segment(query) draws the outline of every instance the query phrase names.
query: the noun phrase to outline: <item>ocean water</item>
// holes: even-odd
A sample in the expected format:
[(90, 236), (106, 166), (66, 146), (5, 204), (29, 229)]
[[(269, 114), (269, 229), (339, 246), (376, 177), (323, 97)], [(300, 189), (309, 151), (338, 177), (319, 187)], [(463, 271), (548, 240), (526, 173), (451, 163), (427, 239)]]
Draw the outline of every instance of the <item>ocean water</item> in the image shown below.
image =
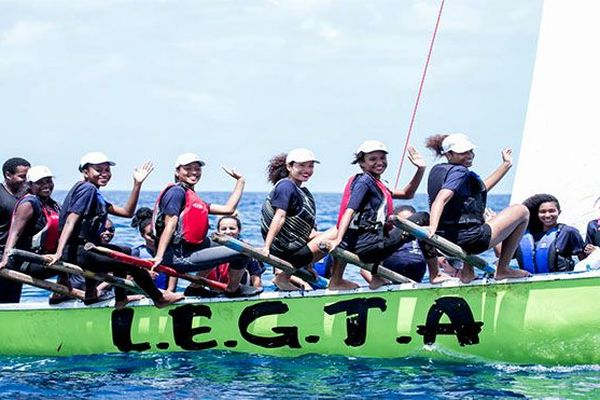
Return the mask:
[[(540, 365), (515, 366), (515, 365), (434, 360), (425, 358), (371, 359), (313, 355), (296, 358), (282, 358), (232, 353), (223, 351), (162, 354), (121, 354), (69, 357), (0, 357), (0, 398), (121, 398), (127, 396), (145, 399), (230, 398), (403, 398), (426, 399), (557, 398), (600, 399), (600, 366), (549, 367)], [(259, 212), (265, 193), (245, 193), (239, 208), (243, 222), (243, 238), (260, 245)], [(315, 194), (318, 210), (317, 221), (320, 229), (325, 229), (335, 224), (340, 194)], [(127, 219), (115, 218), (116, 232), (114, 243), (133, 245), (141, 243), (136, 230), (132, 229)], [(48, 293), (32, 288), (25, 288), (23, 301), (45, 301)], [(503, 195), (491, 195), (487, 204), (497, 212), (507, 206), (509, 198)], [(226, 202), (228, 193), (201, 193), (204, 200), (215, 203)], [(116, 204), (125, 203), (128, 193), (105, 192), (108, 200)], [(152, 206), (157, 193), (147, 192), (141, 196), (139, 206)], [(426, 196), (418, 195), (412, 203), (419, 211), (427, 208)], [(270, 271), (262, 276), (266, 289), (273, 290)], [(360, 281), (357, 269), (348, 266), (347, 273), (350, 278)], [(57, 191), (54, 197), (61, 200), (66, 193)], [(485, 257), (492, 259), (494, 254), (486, 253)]]

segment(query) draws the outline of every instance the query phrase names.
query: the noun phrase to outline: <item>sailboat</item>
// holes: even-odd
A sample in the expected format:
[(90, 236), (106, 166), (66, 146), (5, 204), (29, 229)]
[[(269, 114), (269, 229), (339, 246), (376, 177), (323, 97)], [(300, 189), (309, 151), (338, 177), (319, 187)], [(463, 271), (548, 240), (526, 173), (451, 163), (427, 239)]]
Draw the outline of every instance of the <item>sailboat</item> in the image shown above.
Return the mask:
[[(540, 275), (529, 278), (498, 281), (483, 279), (465, 285), (452, 282), (437, 285), (404, 283), (371, 290), (364, 288), (345, 291), (316, 290), (311, 292), (265, 293), (252, 299), (192, 298), (164, 309), (157, 309), (146, 299), (127, 307), (115, 310), (111, 303), (88, 306), (75, 302), (52, 306), (31, 303), (0, 306), (0, 354), (58, 356), (123, 352), (199, 351), (216, 350), (235, 351), (281, 356), (297, 356), (305, 354), (329, 354), (366, 357), (440, 357), (471, 361), (479, 360), (523, 364), (600, 364), (600, 270), (579, 273)], [(528, 112), (512, 200), (516, 202), (536, 192), (550, 192), (560, 197), (564, 211), (562, 217), (565, 222), (581, 227), (591, 216), (593, 202), (600, 192), (600, 181), (591, 175), (600, 162), (600, 149), (594, 146), (595, 106), (591, 96), (600, 92), (600, 61), (591, 55), (600, 29), (594, 18), (600, 14), (600, 4), (593, 1), (570, 1), (547, 0), (544, 5), (537, 56)], [(590, 11), (580, 12), (583, 3)]]

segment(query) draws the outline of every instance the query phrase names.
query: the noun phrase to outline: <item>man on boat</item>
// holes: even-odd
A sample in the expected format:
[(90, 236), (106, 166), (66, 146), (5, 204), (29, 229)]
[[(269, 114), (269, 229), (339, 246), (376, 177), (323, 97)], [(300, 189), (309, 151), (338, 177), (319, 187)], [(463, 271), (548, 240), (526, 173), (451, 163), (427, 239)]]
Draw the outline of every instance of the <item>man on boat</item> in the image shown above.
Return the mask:
[[(4, 252), (9, 230), (14, 207), (18, 200), (26, 192), (26, 179), (27, 173), (31, 165), (27, 160), (17, 157), (7, 159), (2, 168), (4, 180), (0, 188), (0, 253)], [(21, 284), (16, 282), (0, 278), (0, 303), (6, 303), (17, 302), (20, 296)]]

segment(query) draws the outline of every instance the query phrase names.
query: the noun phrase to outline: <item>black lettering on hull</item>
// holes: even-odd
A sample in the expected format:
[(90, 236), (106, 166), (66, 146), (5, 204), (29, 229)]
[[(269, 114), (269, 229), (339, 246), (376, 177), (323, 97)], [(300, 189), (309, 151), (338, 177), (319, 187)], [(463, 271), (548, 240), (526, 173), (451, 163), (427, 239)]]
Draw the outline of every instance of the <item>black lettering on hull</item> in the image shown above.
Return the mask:
[[(480, 344), (478, 334), (482, 331), (483, 322), (474, 320), (473, 314), (467, 302), (463, 299), (459, 297), (443, 297), (436, 300), (429, 310), (427, 317), (426, 325), (418, 325), (417, 333), (423, 336), (424, 344), (429, 345), (435, 343), (436, 335), (455, 335), (460, 345), (460, 346)], [(444, 314), (448, 316), (450, 323), (441, 323), (439, 322)]]

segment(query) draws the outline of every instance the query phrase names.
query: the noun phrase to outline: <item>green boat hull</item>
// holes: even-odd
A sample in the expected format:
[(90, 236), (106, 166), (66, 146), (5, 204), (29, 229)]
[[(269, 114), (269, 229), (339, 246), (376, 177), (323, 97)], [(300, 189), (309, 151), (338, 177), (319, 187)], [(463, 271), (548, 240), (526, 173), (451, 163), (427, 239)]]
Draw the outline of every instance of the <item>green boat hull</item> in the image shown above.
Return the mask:
[(86, 307), (77, 303), (55, 307), (39, 304), (3, 305), (0, 309), (0, 354), (16, 355), (64, 356), (121, 352), (197, 351), (214, 349), (282, 356), (317, 354), (391, 358), (415, 356), (453, 358), (523, 364), (600, 364), (600, 272), (542, 276), (508, 282), (477, 281), (468, 285), (396, 285), (373, 291), (366, 289), (338, 292), (317, 291), (308, 293), (266, 293), (255, 299), (191, 299), (165, 309), (157, 309), (146, 302), (119, 310), (106, 306)]

